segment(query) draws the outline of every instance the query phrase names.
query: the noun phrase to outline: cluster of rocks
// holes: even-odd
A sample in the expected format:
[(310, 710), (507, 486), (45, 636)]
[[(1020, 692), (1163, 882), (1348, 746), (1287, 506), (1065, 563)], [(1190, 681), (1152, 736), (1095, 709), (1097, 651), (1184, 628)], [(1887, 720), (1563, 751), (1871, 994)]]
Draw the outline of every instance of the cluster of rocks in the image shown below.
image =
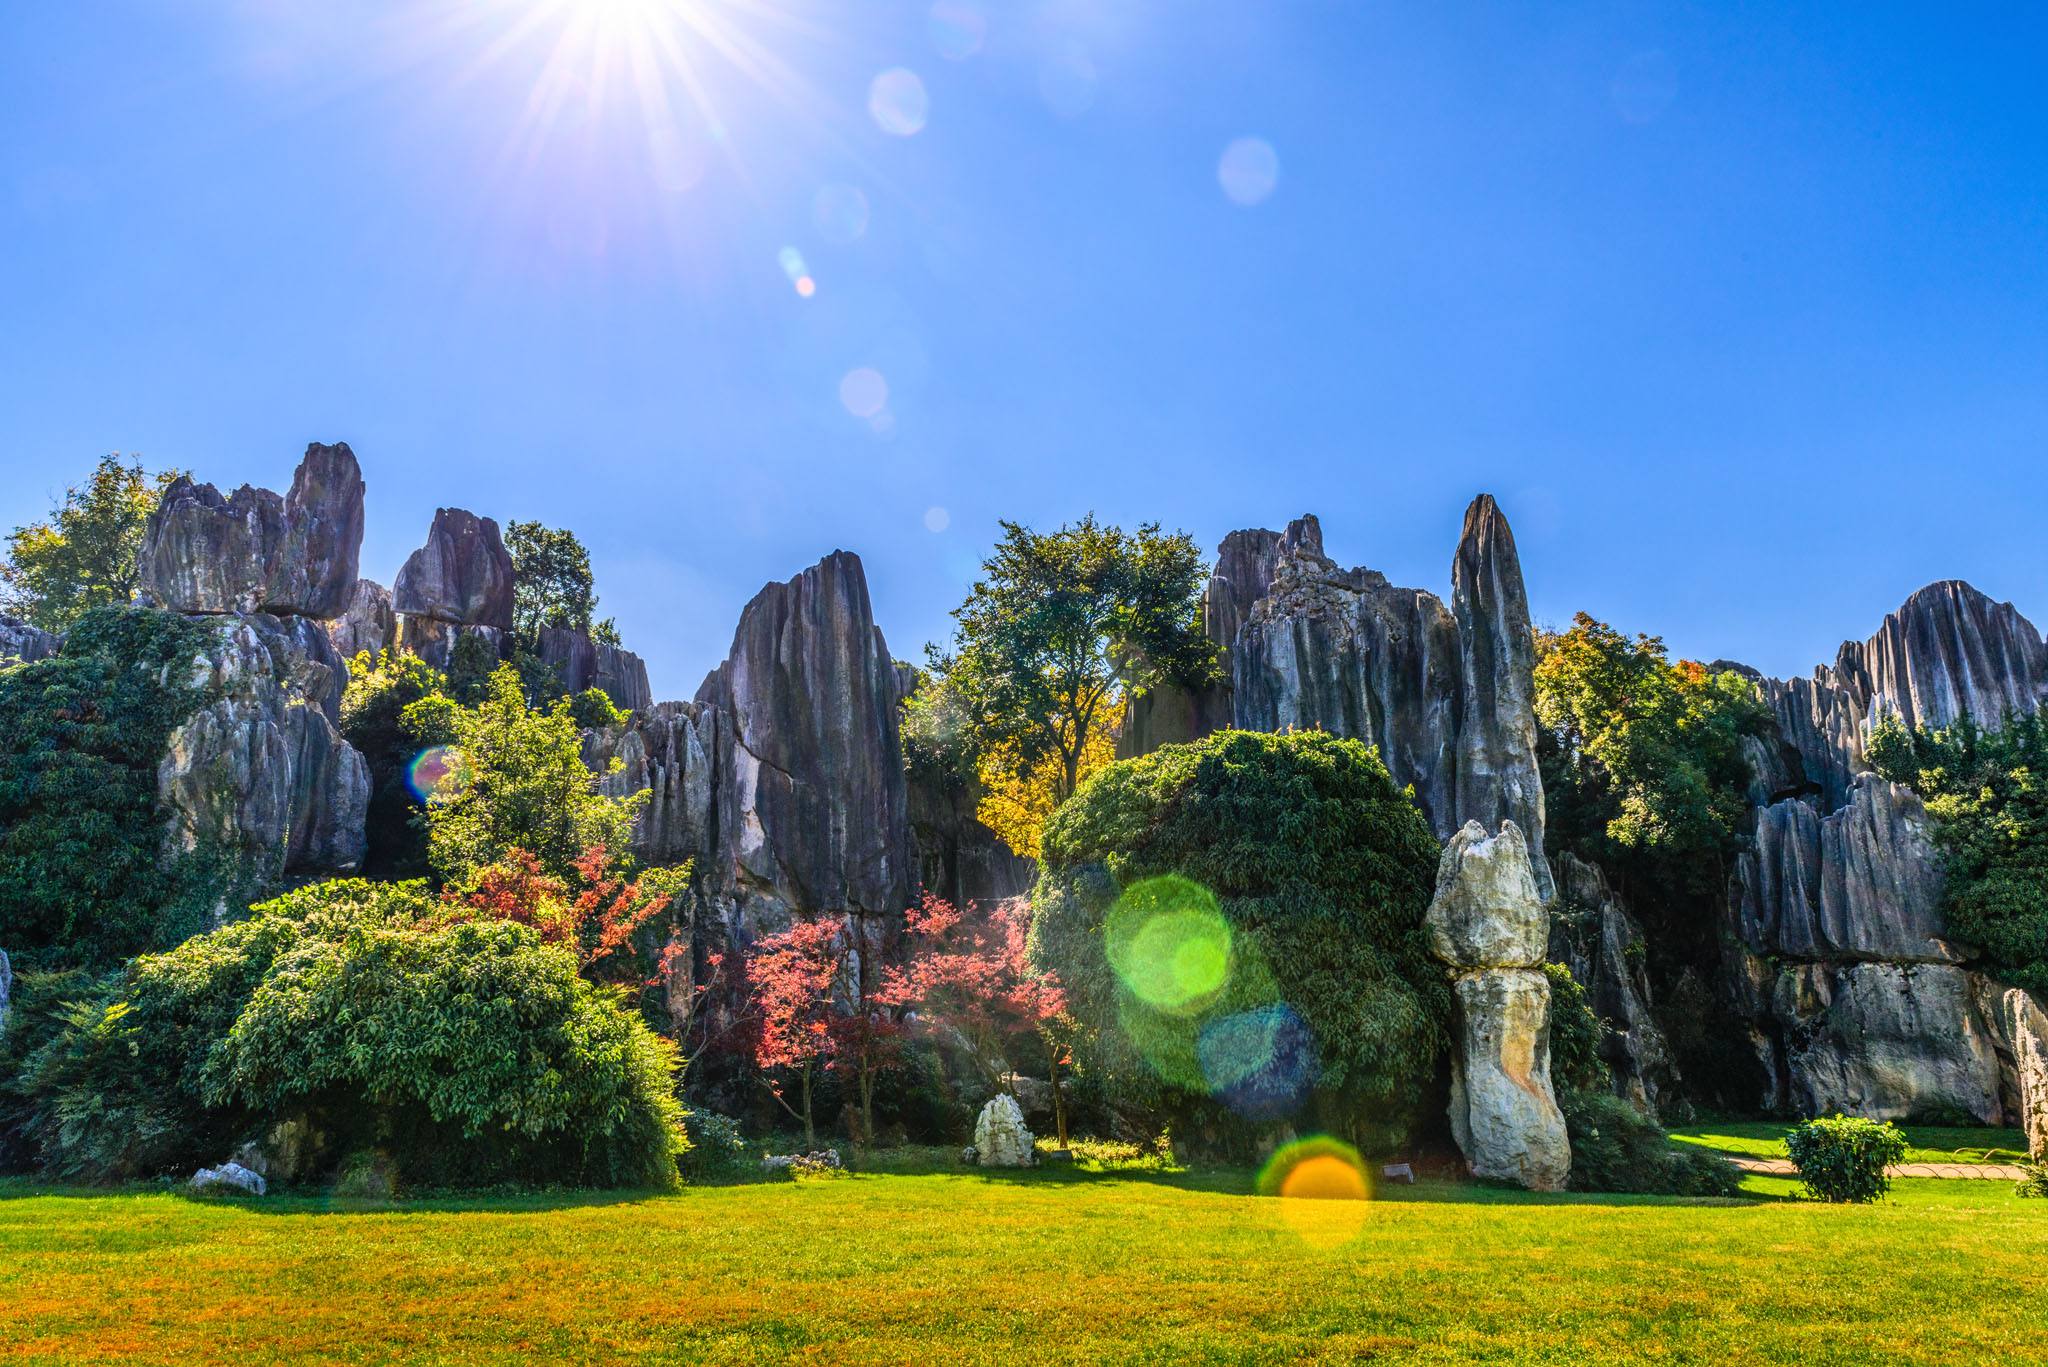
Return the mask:
[(2019, 1122), (2026, 1114), (2007, 987), (1968, 967), (1973, 948), (1950, 940), (1942, 913), (1944, 881), (1930, 819), (1919, 795), (1870, 771), (1864, 748), (1875, 725), (1887, 715), (1914, 726), (1943, 727), (1966, 717), (1991, 730), (2048, 700), (2048, 643), (2017, 610), (1955, 580), (1916, 591), (1867, 641), (1843, 643), (1835, 663), (1806, 679), (1780, 681), (1752, 674), (1777, 719), (1776, 735), (1750, 747), (1752, 814), (1728, 893), (1725, 990), (1749, 1029), (1767, 1078), (1763, 1106), (1805, 1114), (1843, 1112), (1897, 1119), (1917, 1114), (1966, 1114), (1986, 1123)]
[(760, 1160), (760, 1167), (764, 1172), (800, 1175), (815, 1175), (840, 1172), (844, 1169), (841, 1156), (837, 1149), (825, 1149), (802, 1154), (766, 1155)]
[(1441, 839), (1474, 819), (1489, 827), (1510, 819), (1525, 833), (1539, 893), (1550, 896), (1553, 878), (1543, 850), (1544, 813), (1533, 704), (1534, 645), (1521, 566), (1511, 529), (1491, 495), (1482, 495), (1469, 506), (1453, 563), (1450, 605), (1426, 590), (1395, 587), (1377, 570), (1340, 568), (1325, 554), (1319, 520), (1305, 515), (1279, 533), (1251, 529), (1226, 536), (1204, 598), (1204, 628), (1221, 651), (1223, 682), (1202, 690), (1160, 688), (1132, 702), (1119, 748), (1126, 757), (1229, 726), (1266, 731), (1311, 727), (1376, 743), (1396, 783), (1409, 786)]
[(1550, 932), (1550, 916), (1538, 893), (1526, 841), (1515, 823), (1505, 820), (1493, 837), (1475, 820), (1457, 832), (1444, 850), (1425, 927), (1433, 954), (1448, 966), (1453, 986), (1457, 1045), (1453, 1055), (1450, 1110), (1452, 1133), (1474, 1176), (1515, 1183), (1533, 1190), (1562, 1190), (1571, 1169), (1570, 1143), (1549, 1075), (1550, 982), (1542, 967)]

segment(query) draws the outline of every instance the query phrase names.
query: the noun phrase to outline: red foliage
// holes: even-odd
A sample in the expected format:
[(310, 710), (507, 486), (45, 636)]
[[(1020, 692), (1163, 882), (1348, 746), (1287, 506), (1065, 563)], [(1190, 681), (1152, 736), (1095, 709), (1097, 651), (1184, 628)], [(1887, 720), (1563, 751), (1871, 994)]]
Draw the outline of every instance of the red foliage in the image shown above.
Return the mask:
[[(604, 846), (592, 846), (575, 859), (576, 887), (544, 871), (537, 857), (523, 849), (512, 849), (504, 859), (483, 869), (467, 886), (443, 891), (446, 920), (501, 919), (534, 927), (545, 942), (565, 944), (574, 950), (586, 973), (613, 966), (605, 962), (630, 949), (635, 933), (672, 905), (679, 889), (674, 883), (652, 875), (630, 879), (610, 871)], [(656, 982), (674, 947), (664, 951)], [(622, 962), (619, 967), (630, 975), (631, 967)]]
[(811, 1100), (813, 1074), (821, 1066), (829, 1066), (841, 1043), (833, 1015), (834, 988), (843, 962), (838, 927), (824, 922), (797, 922), (785, 931), (759, 940), (744, 962), (749, 999), (759, 1016), (750, 1041), (752, 1062), (765, 1073), (793, 1075), (798, 1085), (800, 1105), (791, 1106), (779, 1079), (770, 1079), (770, 1091), (787, 1112), (805, 1126), (807, 1148), (816, 1149)]
[[(907, 912), (908, 949), (906, 966), (888, 971), (879, 997), (911, 1010), (925, 1023), (948, 1025), (965, 1036), (984, 1065), (1005, 1060), (1011, 1048), (1028, 1036), (1058, 1034), (1067, 1012), (1066, 995), (1056, 976), (1032, 965), (1027, 951), (1030, 906), (1019, 898), (985, 909), (970, 901), (963, 910), (927, 892), (920, 906)], [(1064, 1062), (1064, 1050), (1055, 1048), (1054, 1063)]]

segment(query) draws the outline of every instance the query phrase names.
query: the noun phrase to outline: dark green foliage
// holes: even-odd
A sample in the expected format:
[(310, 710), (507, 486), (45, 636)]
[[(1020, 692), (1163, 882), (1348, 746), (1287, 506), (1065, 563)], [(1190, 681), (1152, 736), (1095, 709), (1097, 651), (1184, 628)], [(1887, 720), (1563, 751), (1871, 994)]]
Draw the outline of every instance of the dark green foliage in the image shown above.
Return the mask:
[(60, 1175), (104, 1179), (179, 1170), (221, 1158), (232, 1139), (289, 1118), (309, 1122), (339, 1154), (373, 1146), (392, 1152), (407, 1183), (435, 1187), (527, 1182), (617, 1186), (671, 1185), (682, 1140), (673, 1048), (650, 1033), (612, 994), (579, 978), (573, 953), (543, 944), (531, 929), (502, 921), (436, 925), (424, 885), (346, 880), (304, 888), (252, 909), (250, 918), (136, 962), (112, 988), (72, 1009), (24, 1070), (31, 1111), (26, 1128), (46, 1167)]
[(488, 694), (490, 677), (502, 663), (489, 642), (480, 635), (465, 633), (458, 636), (450, 652), (446, 676), (445, 692), (454, 700), (464, 705), (475, 705)]
[(190, 684), (193, 657), (203, 648), (206, 628), (171, 614), (147, 609), (100, 608), (80, 618), (59, 657), (0, 670), (0, 944), (27, 966), (108, 965), (142, 951), (172, 945), (203, 923), (210, 889), (204, 860), (161, 861), (163, 817), (156, 795), (156, 769), (173, 729), (209, 699), (203, 688)]
[(1841, 1203), (1868, 1203), (1882, 1198), (1891, 1188), (1885, 1169), (1902, 1161), (1908, 1148), (1905, 1136), (1889, 1122), (1837, 1115), (1831, 1119), (1820, 1118), (1806, 1121), (1786, 1134), (1786, 1148), (1808, 1192), (1819, 1200)]
[(1673, 1147), (1663, 1130), (1624, 1100), (1604, 1090), (1564, 1089), (1559, 1090), (1559, 1103), (1565, 1117), (1572, 1155), (1569, 1186), (1581, 1191), (1700, 1196), (1736, 1196), (1742, 1175), (1734, 1166), (1716, 1155)]
[(416, 756), (429, 742), (400, 720), (409, 705), (444, 693), (446, 678), (409, 652), (387, 651), (378, 654), (360, 653), (350, 665), (349, 680), (341, 708), (341, 730), (345, 739), (365, 756), (372, 785), (366, 820), (367, 851), (363, 871), (375, 878), (415, 878), (427, 873), (425, 834), (414, 818), (421, 805), (407, 784), (407, 770)]
[(1710, 1099), (1744, 1105), (1762, 1089), (1755, 1061), (1745, 1050), (1720, 1047), (1742, 1035), (1718, 1000), (1708, 993), (1691, 1019), (1676, 1014), (1671, 1000), (1685, 981), (1714, 973), (1719, 963), (1720, 906), (1748, 804), (1743, 738), (1769, 734), (1772, 719), (1753, 682), (1735, 671), (1713, 671), (1691, 661), (1671, 662), (1660, 637), (1625, 634), (1581, 612), (1567, 633), (1538, 633), (1538, 664), (1534, 679), (1548, 848), (1600, 863), (1645, 927), (1652, 989), (1685, 1079)]
[(570, 701), (570, 714), (578, 726), (584, 729), (599, 729), (622, 725), (630, 715), (618, 708), (603, 690), (593, 687), (574, 695)]
[(690, 1185), (722, 1185), (761, 1178), (761, 1168), (735, 1119), (696, 1107), (685, 1116), (685, 1127), (691, 1146), (679, 1163), (683, 1180)]
[[(1089, 780), (1048, 826), (1032, 934), (1034, 959), (1058, 974), (1088, 1035), (1079, 1052), (1083, 1074), (1116, 1101), (1190, 1113), (1227, 1125), (1225, 1108), (1203, 1095), (1200, 1032), (1245, 1011), (1290, 1010), (1306, 1025), (1314, 1056), (1314, 1122), (1382, 1148), (1419, 1116), (1432, 1087), (1450, 1008), (1443, 972), (1427, 955), (1420, 924), (1432, 892), (1439, 847), (1424, 819), (1369, 746), (1317, 732), (1266, 734), (1230, 731), (1108, 767)], [(1136, 884), (1138, 894), (1174, 901), (1196, 929), (1218, 913), (1228, 924), (1228, 982), (1211, 997), (1158, 1009), (1140, 997), (1111, 964), (1104, 924), (1135, 912), (1117, 905)]]
[(1549, 1038), (1551, 1074), (1557, 1089), (1604, 1090), (1612, 1084), (1611, 1072), (1600, 1051), (1608, 1028), (1588, 1004), (1586, 992), (1563, 964), (1546, 963), (1543, 968), (1550, 981), (1551, 998)]
[(1866, 753), (1881, 776), (1912, 786), (1926, 799), (1947, 875), (1944, 911), (1950, 937), (1979, 949), (1987, 967), (2002, 978), (2039, 994), (2048, 994), (2048, 724), (2039, 713), (2007, 717), (1998, 731), (1984, 731), (1967, 717), (1945, 731), (1910, 730), (1888, 715), (1874, 730)]

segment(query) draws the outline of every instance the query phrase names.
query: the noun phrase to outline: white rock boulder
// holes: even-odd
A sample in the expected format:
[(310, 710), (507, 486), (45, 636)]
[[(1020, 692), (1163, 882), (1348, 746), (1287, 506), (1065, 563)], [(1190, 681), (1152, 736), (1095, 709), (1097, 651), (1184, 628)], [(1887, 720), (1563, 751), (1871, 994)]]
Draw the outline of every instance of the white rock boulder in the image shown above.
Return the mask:
[(1016, 1099), (1008, 1094), (999, 1094), (988, 1102), (981, 1111), (975, 1129), (975, 1161), (983, 1167), (1029, 1167), (1035, 1164), (1035, 1141)]

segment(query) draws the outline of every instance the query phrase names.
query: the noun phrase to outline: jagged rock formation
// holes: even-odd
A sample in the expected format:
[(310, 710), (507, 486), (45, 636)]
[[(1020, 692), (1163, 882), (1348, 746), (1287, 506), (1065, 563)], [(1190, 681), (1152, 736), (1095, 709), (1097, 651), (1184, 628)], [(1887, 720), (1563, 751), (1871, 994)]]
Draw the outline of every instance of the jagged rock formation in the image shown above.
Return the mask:
[(1133, 755), (1230, 724), (1253, 730), (1317, 727), (1377, 744), (1397, 783), (1413, 784), (1420, 804), (1441, 837), (1476, 819), (1488, 825), (1510, 819), (1526, 831), (1538, 888), (1549, 897), (1553, 880), (1542, 847), (1544, 816), (1532, 704), (1533, 641), (1522, 574), (1511, 531), (1492, 498), (1483, 494), (1469, 508), (1454, 565), (1452, 606), (1427, 591), (1394, 587), (1376, 570), (1341, 570), (1324, 554), (1320, 525), (1312, 515), (1292, 522), (1284, 533), (1243, 530), (1225, 539), (1204, 603), (1205, 628), (1223, 651), (1227, 683), (1201, 691), (1162, 689), (1132, 703), (1119, 753)]
[(310, 444), (286, 495), (245, 485), (226, 498), (213, 486), (181, 477), (169, 486), (149, 520), (138, 562), (142, 602), (187, 614), (264, 612), (327, 618), (342, 613), (355, 583), (364, 516), (364, 486), (357, 460), (346, 444), (329, 445)]
[(341, 616), (328, 624), (329, 637), (342, 660), (351, 661), (358, 654), (366, 651), (374, 655), (393, 647), (397, 641), (397, 620), (390, 591), (370, 579), (357, 579)]
[(495, 520), (460, 509), (441, 508), (436, 511), (426, 543), (408, 558), (394, 583), (394, 610), (409, 618), (422, 618), (453, 625), (486, 627), (502, 633), (511, 630), (513, 609), (513, 565)]
[(2048, 1014), (2031, 995), (2020, 989), (2009, 989), (2000, 998), (2001, 1024), (2012, 1055), (2020, 1123), (2026, 1136), (2029, 1155), (2037, 1163), (2048, 1163)]
[(158, 792), (170, 815), (166, 842), (172, 851), (228, 856), (232, 873), (222, 894), (253, 895), (293, 873), (354, 870), (362, 861), (370, 779), (364, 758), (340, 737), (337, 724), (346, 670), (321, 626), (303, 617), (238, 614), (214, 617), (212, 638), (193, 664), (193, 681), (218, 695), (174, 730), (158, 767)]
[(636, 827), (636, 856), (645, 863), (668, 866), (690, 859), (705, 860), (713, 853), (717, 824), (714, 808), (713, 756), (716, 752), (716, 719), (714, 709), (694, 703), (662, 702), (634, 715), (626, 725), (591, 732), (585, 737), (584, 760), (603, 777), (601, 787), (613, 797), (651, 789), (651, 797)]
[(62, 638), (14, 618), (0, 615), (0, 663), (27, 663), (55, 656), (62, 647)]
[(363, 858), (369, 778), (364, 758), (341, 738), (336, 725), (347, 672), (322, 620), (343, 612), (354, 589), (363, 524), (363, 481), (349, 447), (313, 444), (298, 467), (287, 496), (245, 485), (225, 500), (213, 487), (180, 479), (167, 488), (147, 527), (141, 558), (142, 598), (199, 620), (210, 629), (206, 645), (191, 663), (192, 679), (212, 700), (174, 728), (157, 770), (158, 795), (167, 813), (165, 849), (172, 856), (198, 854), (220, 861), (220, 909), (273, 888), (289, 874), (355, 870)]
[(631, 712), (649, 708), (653, 701), (645, 664), (638, 655), (617, 646), (594, 642), (588, 632), (549, 627), (541, 630), (538, 654), (557, 674), (565, 691), (573, 694), (594, 687), (606, 693), (617, 707)]
[(913, 774), (908, 785), (908, 810), (919, 862), (918, 871), (921, 888), (958, 906), (971, 902), (986, 904), (1028, 894), (1036, 877), (1036, 862), (1016, 855), (976, 817), (980, 790), (970, 781), (950, 781), (942, 775)]
[(1467, 823), (1448, 843), (1440, 863), (1435, 894), (1424, 921), (1434, 955), (1450, 967), (1455, 997), (1458, 1050), (1454, 1056), (1450, 1113), (1453, 1134), (1474, 1176), (1515, 1182), (1533, 1190), (1562, 1190), (1570, 1171), (1570, 1145), (1549, 1075), (1549, 981), (1542, 970), (1550, 920), (1537, 891), (1526, 843), (1515, 823), (1504, 820), (1496, 837), (1475, 821)]
[(1948, 940), (1942, 914), (1943, 878), (1926, 810), (1915, 792), (1869, 773), (1864, 750), (1872, 727), (1887, 714), (1917, 726), (1940, 727), (1966, 716), (1993, 728), (2009, 713), (2031, 711), (2048, 697), (2048, 646), (2024, 616), (1960, 581), (1942, 581), (1917, 591), (1866, 642), (1844, 642), (1833, 666), (1788, 682), (1753, 676), (1777, 718), (1779, 736), (1750, 746), (1751, 832), (1730, 879), (1728, 986), (1736, 1006), (1752, 1021), (1753, 1041), (1769, 1079), (1764, 1105), (1808, 1113), (1836, 1111), (1896, 1118), (1927, 1110), (1960, 1110), (1992, 1123), (2010, 1114), (2014, 1089), (1998, 986), (1964, 967), (1972, 950)]
[(1553, 902), (1548, 957), (1566, 966), (1587, 993), (1588, 1004), (1610, 1029), (1600, 1050), (1613, 1076), (1617, 1092), (1653, 1118), (1677, 1091), (1679, 1078), (1669, 1045), (1652, 1012), (1643, 930), (1610, 886), (1602, 868), (1565, 852), (1554, 863), (1558, 889)]

